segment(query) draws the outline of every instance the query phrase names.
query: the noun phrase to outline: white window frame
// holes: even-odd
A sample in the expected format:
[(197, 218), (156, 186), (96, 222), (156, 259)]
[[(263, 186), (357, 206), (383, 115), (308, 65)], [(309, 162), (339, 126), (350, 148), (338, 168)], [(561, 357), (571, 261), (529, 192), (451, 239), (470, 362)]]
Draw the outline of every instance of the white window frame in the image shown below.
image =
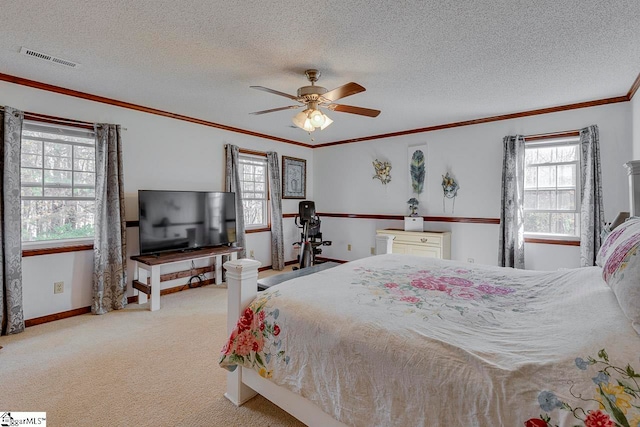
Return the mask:
[[(23, 126), (23, 131), (39, 131), (53, 133), (58, 133), (70, 136), (77, 136), (94, 138), (94, 149), (95, 147), (95, 135), (94, 131), (83, 128), (45, 123), (37, 121), (25, 120)], [(80, 245), (94, 244), (94, 237), (75, 237), (77, 238), (30, 241), (22, 241), (22, 249), (28, 249), (59, 248)], [(71, 188), (72, 196), (68, 197), (22, 196), (22, 187), (34, 187), (34, 185), (21, 185), (21, 202), (24, 200), (70, 200), (93, 201), (95, 204), (95, 197), (81, 196), (73, 196), (73, 190), (76, 188), (93, 188), (95, 192), (95, 181), (93, 186), (87, 185), (75, 185), (73, 176), (73, 172), (83, 172), (75, 169), (73, 149), (72, 148), (71, 169), (64, 172), (71, 172), (72, 178), (72, 185), (59, 187)], [(57, 139), (26, 136), (25, 139), (38, 140), (42, 142), (52, 142), (66, 144), (73, 146), (87, 146), (88, 144)], [(44, 195), (45, 184), (43, 179), (41, 187)], [(45, 170), (44, 161), (41, 170)], [(26, 169), (35, 169), (32, 167), (24, 167)], [(23, 168), (23, 165), (21, 165), (21, 172)]]
[[(546, 148), (573, 145), (577, 146), (577, 160), (569, 162), (554, 162), (536, 163), (535, 166), (550, 166), (572, 164), (576, 165), (575, 210), (543, 209), (528, 209), (524, 208), (524, 213), (531, 212), (566, 213), (571, 213), (575, 214), (577, 219), (576, 228), (576, 235), (553, 233), (524, 232), (524, 237), (532, 239), (543, 239), (563, 241), (579, 241), (581, 228), (580, 219), (581, 193), (581, 164), (580, 141), (579, 136), (569, 136), (567, 137), (543, 139), (527, 142), (525, 138), (525, 153), (528, 148)], [(527, 206), (525, 201), (527, 188), (525, 183), (523, 198), (523, 205)], [(555, 190), (559, 188), (557, 184), (557, 174)], [(527, 165), (525, 161), (525, 175)]]
[(240, 170), (241, 170), (240, 177), (241, 188), (244, 188), (244, 164), (247, 162), (259, 162), (264, 164), (265, 172), (265, 187), (264, 198), (258, 197), (244, 198), (246, 197), (241, 189), (241, 199), (244, 203), (245, 200), (262, 200), (264, 203), (264, 216), (263, 214), (264, 221), (260, 224), (250, 225), (247, 223), (245, 217), (245, 231), (265, 229), (270, 228), (270, 214), (269, 191), (269, 177), (268, 175), (269, 171), (266, 156), (262, 156), (240, 152), (239, 156)]

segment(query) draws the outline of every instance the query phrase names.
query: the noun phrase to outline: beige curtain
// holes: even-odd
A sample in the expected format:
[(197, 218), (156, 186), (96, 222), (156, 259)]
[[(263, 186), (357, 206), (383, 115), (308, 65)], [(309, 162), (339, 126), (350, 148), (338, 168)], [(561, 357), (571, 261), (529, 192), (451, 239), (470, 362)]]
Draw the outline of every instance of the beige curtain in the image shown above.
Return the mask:
[(94, 255), (93, 296), (92, 313), (103, 314), (111, 310), (121, 309), (125, 307), (127, 303), (126, 291), (127, 285), (126, 228), (124, 204), (122, 150), (121, 130), (119, 125), (107, 124), (95, 124), (96, 140), (96, 201)]
[(1, 279), (0, 292), (0, 322), (1, 326), (0, 335), (14, 334), (24, 331), (25, 326), (24, 322), (22, 288), (21, 218), (21, 135), (24, 116), (23, 112), (9, 107), (4, 107), (4, 112), (0, 111), (0, 145), (2, 152), (0, 159), (2, 163), (2, 181), (0, 185), (2, 201), (0, 205), (0, 240), (2, 244), (0, 250), (0, 275)]

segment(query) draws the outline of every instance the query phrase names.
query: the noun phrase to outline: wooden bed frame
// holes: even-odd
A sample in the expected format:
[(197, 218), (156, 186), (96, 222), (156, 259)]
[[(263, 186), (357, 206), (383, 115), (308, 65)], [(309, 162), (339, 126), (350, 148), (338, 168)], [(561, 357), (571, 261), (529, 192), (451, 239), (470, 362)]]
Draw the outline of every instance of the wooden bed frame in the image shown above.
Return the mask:
[[(305, 424), (312, 427), (346, 427), (346, 425), (338, 421), (323, 411), (312, 402), (262, 377), (253, 369), (238, 367), (235, 371), (227, 374), (227, 391), (225, 395), (230, 401), (239, 406), (258, 394), (266, 398)], [(257, 296), (257, 285), (258, 269), (262, 263), (249, 259), (227, 261), (225, 265), (228, 291), (228, 312), (227, 327), (229, 336), (242, 313)], [(625, 163), (629, 178), (630, 210), (632, 216), (640, 216), (640, 160)], [(378, 254), (392, 252), (392, 236), (377, 235), (376, 240), (376, 250)]]

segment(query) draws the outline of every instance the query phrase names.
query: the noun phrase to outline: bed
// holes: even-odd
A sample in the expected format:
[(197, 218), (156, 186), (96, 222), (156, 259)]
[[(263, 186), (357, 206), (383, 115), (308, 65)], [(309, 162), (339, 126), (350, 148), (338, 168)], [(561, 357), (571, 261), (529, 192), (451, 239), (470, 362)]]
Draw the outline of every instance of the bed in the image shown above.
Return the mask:
[(229, 303), (228, 324), (229, 334), (218, 363), (229, 372), (226, 397), (239, 406), (258, 392), (309, 426), (514, 426), (537, 427), (576, 426), (596, 427), (640, 426), (640, 218), (633, 217), (612, 231), (606, 238), (596, 260), (598, 266), (549, 272), (521, 270), (396, 254), (369, 257), (276, 285), (261, 293), (256, 292), (258, 261), (243, 259), (226, 263)]

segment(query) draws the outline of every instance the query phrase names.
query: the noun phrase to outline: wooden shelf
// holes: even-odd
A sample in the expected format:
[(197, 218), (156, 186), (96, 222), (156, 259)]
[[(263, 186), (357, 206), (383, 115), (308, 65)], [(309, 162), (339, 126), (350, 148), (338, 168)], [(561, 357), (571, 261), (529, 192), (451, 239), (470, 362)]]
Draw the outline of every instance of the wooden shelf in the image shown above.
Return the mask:
[(188, 260), (200, 257), (208, 257), (218, 255), (222, 255), (241, 252), (242, 248), (240, 247), (225, 247), (215, 247), (190, 250), (173, 251), (149, 255), (140, 255), (132, 256), (131, 259), (146, 265), (157, 265)]

